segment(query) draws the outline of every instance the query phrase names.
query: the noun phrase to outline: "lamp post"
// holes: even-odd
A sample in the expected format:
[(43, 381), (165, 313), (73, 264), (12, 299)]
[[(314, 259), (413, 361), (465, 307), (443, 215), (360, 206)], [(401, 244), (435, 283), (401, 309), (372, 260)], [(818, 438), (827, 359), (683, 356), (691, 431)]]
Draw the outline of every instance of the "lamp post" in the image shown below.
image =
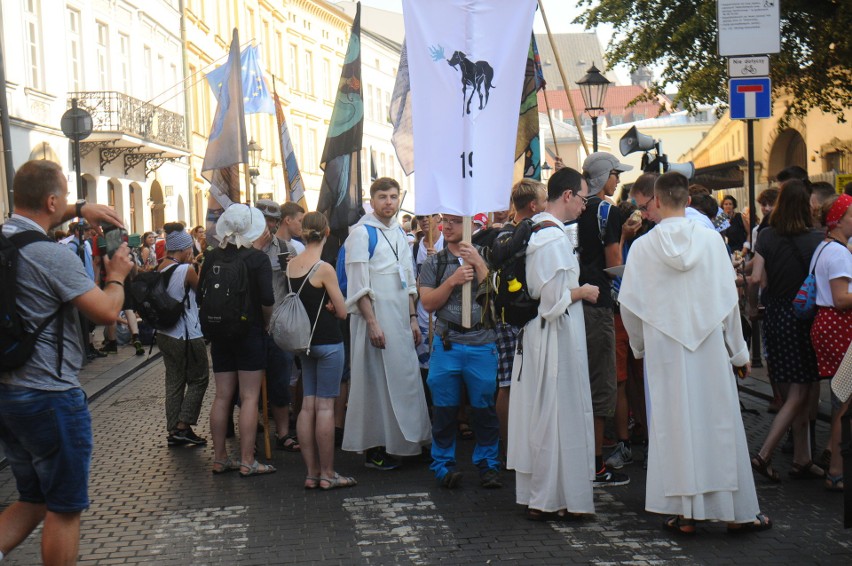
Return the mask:
[(541, 168), (541, 181), (545, 183), (548, 181), (552, 173), (552, 167), (545, 161)]
[(607, 90), (611, 83), (607, 78), (600, 73), (599, 69), (593, 64), (588, 70), (586, 75), (576, 83), (580, 88), (586, 111), (592, 119), (593, 147), (594, 152), (598, 152), (597, 118), (604, 112), (604, 102)]
[(259, 169), (260, 155), (264, 149), (252, 138), (248, 145), (249, 160), (250, 164), (249, 173), (251, 181), (252, 195), (251, 201), (254, 205), (257, 200), (257, 179), (260, 174)]

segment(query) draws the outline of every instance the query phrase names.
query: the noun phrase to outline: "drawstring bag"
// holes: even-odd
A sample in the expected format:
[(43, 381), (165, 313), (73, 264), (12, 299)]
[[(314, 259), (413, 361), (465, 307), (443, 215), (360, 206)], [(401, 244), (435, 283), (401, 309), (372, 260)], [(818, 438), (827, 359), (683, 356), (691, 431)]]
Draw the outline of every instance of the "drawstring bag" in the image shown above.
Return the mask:
[(806, 277), (792, 302), (793, 306), (793, 313), (796, 318), (803, 320), (810, 320), (814, 318), (817, 310), (816, 299), (816, 283), (815, 270), (820, 256), (830, 243), (829, 241), (820, 251), (814, 263), (814, 267)]
[(325, 291), (320, 302), (316, 318), (312, 326), (305, 308), (300, 298), (300, 293), (309, 280), (320, 266), (321, 261), (317, 261), (308, 273), (298, 290), (294, 292), (289, 273), (289, 263), (286, 270), (286, 274), (289, 292), (275, 309), (270, 322), (270, 333), (278, 347), (287, 352), (309, 355), (310, 351), (310, 345), (325, 298)]

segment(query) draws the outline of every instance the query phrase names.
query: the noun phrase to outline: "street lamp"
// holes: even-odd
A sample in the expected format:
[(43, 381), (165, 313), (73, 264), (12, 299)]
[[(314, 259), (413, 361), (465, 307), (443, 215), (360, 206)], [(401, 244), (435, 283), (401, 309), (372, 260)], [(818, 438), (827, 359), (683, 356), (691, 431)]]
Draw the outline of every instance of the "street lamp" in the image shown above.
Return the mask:
[(545, 161), (541, 168), (541, 181), (545, 183), (549, 180), (553, 168)]
[(593, 147), (594, 152), (598, 152), (597, 117), (604, 113), (604, 102), (607, 90), (611, 83), (608, 79), (601, 74), (594, 64), (588, 70), (586, 75), (576, 83), (580, 88), (581, 93), (585, 106), (585, 110), (592, 119)]
[(252, 204), (256, 203), (257, 197), (257, 179), (260, 174), (259, 169), (260, 155), (264, 149), (252, 138), (248, 144), (249, 162), (249, 172), (252, 188)]

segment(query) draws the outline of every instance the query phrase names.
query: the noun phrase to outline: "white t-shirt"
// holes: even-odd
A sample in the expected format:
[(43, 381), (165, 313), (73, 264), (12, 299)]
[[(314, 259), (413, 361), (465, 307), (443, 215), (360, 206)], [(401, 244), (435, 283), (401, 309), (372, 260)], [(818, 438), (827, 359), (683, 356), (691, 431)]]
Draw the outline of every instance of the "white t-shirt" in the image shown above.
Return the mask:
[(291, 245), (295, 249), (296, 253), (296, 255), (301, 254), (305, 249), (305, 245), (301, 242), (295, 239), (290, 240), (286, 242)]
[[(814, 271), (816, 279), (816, 305), (830, 308), (834, 306), (830, 285), (831, 280), (846, 277), (849, 281), (848, 291), (852, 293), (852, 253), (842, 244), (831, 241), (821, 243), (814, 252), (810, 267)], [(817, 262), (815, 268), (813, 262)]]

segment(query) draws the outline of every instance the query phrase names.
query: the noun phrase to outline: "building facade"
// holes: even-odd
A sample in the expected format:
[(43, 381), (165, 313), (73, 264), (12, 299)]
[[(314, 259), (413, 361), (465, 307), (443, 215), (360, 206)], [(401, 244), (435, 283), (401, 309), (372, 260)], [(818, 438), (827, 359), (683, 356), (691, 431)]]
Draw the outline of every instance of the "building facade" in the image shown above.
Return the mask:
[[(190, 220), (187, 163), (188, 150), (182, 84), (184, 73), (180, 33), (181, 13), (179, 0), (152, 0), (141, 4), (122, 0), (4, 0), (0, 15), (11, 133), (10, 141), (15, 169), (29, 159), (48, 159), (58, 162), (67, 172), (72, 195), (116, 208), (129, 231), (138, 233), (160, 227), (166, 219)], [(62, 116), (74, 102), (92, 116), (93, 132), (80, 143), (82, 183), (77, 187), (73, 168), (72, 145), (59, 128)], [(9, 212), (4, 190), (3, 213)]]

